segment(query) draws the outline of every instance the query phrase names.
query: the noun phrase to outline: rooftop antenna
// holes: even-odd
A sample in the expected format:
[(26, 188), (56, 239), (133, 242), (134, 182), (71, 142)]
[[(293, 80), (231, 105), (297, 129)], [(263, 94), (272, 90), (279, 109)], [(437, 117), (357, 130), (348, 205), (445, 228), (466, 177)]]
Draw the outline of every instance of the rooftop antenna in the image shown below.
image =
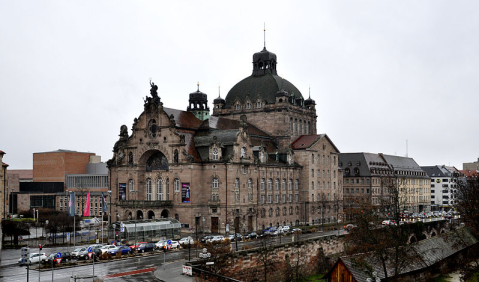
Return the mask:
[(406, 157), (408, 157), (408, 141), (406, 138)]
[(265, 38), (265, 30), (266, 32), (265, 26), (265, 22), (264, 25), (264, 49), (266, 49), (266, 44), (265, 41), (266, 43)]

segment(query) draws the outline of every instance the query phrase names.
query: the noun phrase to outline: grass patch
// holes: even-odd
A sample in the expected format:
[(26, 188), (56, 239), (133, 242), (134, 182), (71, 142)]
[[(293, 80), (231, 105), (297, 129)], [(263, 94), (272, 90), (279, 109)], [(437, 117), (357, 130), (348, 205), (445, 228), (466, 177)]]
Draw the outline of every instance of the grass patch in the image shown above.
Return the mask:
[(435, 278), (434, 278), (433, 282), (449, 282), (451, 278), (449, 275), (445, 274), (442, 274), (440, 275)]
[(303, 281), (306, 282), (327, 282), (327, 279), (325, 278), (323, 278), (325, 274), (316, 274), (309, 276), (304, 279)]

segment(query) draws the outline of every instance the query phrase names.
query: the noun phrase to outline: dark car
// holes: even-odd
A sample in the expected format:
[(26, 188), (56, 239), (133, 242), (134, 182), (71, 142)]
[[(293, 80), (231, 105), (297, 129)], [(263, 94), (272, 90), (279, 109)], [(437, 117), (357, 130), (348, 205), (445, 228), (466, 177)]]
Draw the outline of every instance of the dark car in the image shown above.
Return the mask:
[(137, 248), (137, 252), (140, 253), (149, 252), (153, 252), (156, 246), (156, 244), (154, 243), (143, 243), (145, 244), (140, 244)]
[(112, 249), (108, 252), (112, 255), (116, 255), (119, 251), (122, 255), (130, 254), (132, 251), (129, 247), (129, 246), (124, 245), (122, 246), (118, 246), (117, 248), (113, 249)]
[(256, 232), (252, 232), (248, 234), (244, 237), (247, 239), (253, 239), (257, 238), (257, 234)]
[[(61, 256), (60, 256), (62, 259), (61, 263), (70, 262), (72, 260), (72, 256), (70, 252), (60, 252)], [(47, 258), (48, 263), (57, 262), (55, 260), (57, 257), (57, 253), (51, 253)]]

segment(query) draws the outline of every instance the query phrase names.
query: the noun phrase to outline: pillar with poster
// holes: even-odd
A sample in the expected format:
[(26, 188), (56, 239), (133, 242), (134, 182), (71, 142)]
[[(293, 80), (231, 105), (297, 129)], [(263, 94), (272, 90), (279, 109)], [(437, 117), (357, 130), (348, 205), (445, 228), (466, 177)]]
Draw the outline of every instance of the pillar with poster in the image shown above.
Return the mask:
[(185, 203), (190, 203), (190, 199), (191, 195), (190, 190), (190, 183), (182, 183), (182, 202)]

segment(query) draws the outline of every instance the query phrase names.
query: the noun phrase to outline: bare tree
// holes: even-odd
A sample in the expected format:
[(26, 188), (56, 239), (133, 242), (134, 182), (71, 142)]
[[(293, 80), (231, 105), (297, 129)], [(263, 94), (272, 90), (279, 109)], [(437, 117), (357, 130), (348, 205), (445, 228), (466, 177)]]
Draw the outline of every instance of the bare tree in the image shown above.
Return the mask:
[[(457, 182), (457, 202), (455, 205), (456, 210), (458, 211), (465, 226), (467, 227), (474, 237), (479, 238), (479, 175), (476, 175), (469, 178), (459, 178)], [(457, 263), (460, 269), (462, 275), (462, 279), (465, 281), (479, 271), (479, 248), (478, 244), (476, 244), (466, 250), (467, 253), (463, 255)], [(462, 242), (462, 237), (460, 232), (451, 232), (450, 236), (454, 236), (457, 242)], [(454, 221), (458, 219), (451, 218), (450, 223), (454, 229)]]
[[(409, 239), (414, 232), (419, 233), (423, 226), (411, 225), (400, 225), (400, 215), (407, 206), (407, 191), (400, 180), (392, 177), (384, 177), (383, 182), (387, 192), (383, 196), (380, 200), (378, 205), (373, 205), (369, 202), (361, 201), (356, 202), (352, 210), (357, 226), (345, 237), (350, 246), (348, 252), (351, 254), (357, 254), (357, 259), (358, 263), (363, 264), (367, 268), (367, 264), (377, 264), (381, 265), (387, 281), (397, 279), (398, 276), (406, 267), (419, 258), (419, 257), (409, 244)], [(392, 220), (389, 225), (382, 228), (380, 222), (386, 218)], [(390, 278), (388, 274), (392, 274)]]

